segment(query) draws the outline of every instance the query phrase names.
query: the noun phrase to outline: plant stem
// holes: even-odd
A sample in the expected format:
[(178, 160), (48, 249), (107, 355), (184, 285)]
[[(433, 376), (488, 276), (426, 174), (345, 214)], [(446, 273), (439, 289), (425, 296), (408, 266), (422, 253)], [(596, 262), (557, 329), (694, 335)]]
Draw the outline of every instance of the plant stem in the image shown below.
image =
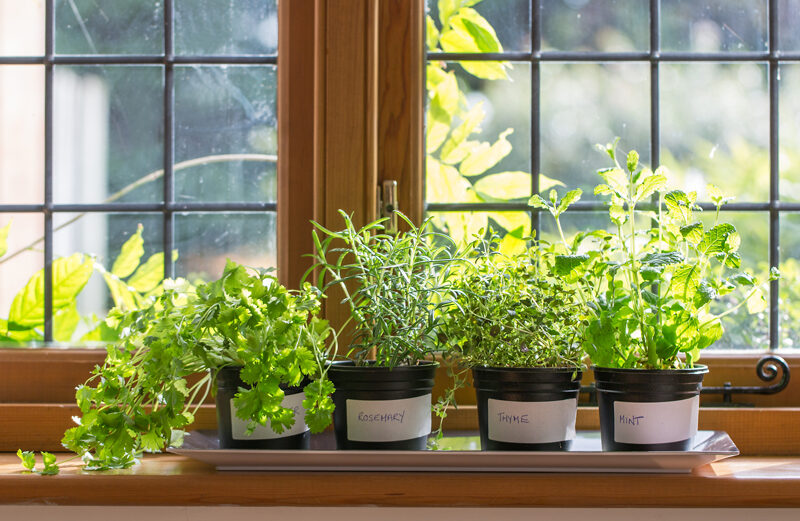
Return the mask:
[[(173, 165), (173, 172), (175, 172), (196, 166), (208, 164), (237, 161), (252, 162), (277, 162), (277, 156), (262, 154), (220, 154), (200, 157), (180, 162)], [(134, 190), (146, 184), (161, 178), (164, 174), (164, 170), (160, 169), (152, 172), (142, 177), (109, 196), (101, 202), (106, 203), (113, 202), (123, 197)], [(0, 265), (43, 242), (45, 238), (42, 236), (27, 245), (0, 259)], [(88, 213), (82, 212), (53, 229), (54, 233), (67, 227), (84, 217)]]

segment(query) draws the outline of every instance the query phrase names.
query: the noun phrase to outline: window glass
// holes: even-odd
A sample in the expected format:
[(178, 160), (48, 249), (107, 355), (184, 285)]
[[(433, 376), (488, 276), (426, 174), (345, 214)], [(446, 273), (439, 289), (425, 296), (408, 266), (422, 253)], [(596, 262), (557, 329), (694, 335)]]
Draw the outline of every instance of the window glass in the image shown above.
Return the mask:
[(542, 2), (542, 48), (546, 50), (577, 51), (599, 51), (612, 52), (649, 50), (648, 3), (640, 0), (608, 0), (602, 1), (580, 0), (556, 0)]
[(238, 0), (234, 2), (221, 2), (217, 0), (175, 0), (175, 51), (180, 54), (195, 55), (220, 54), (224, 55), (265, 54), (275, 53), (277, 49), (277, 35), (278, 25), (276, 0)]
[(764, 51), (768, 48), (767, 24), (768, 0), (661, 0), (662, 31), (661, 48), (665, 50), (701, 52), (736, 51)]
[[(442, 24), (457, 29), (444, 37), (439, 43), (442, 49), (447, 52), (527, 51), (531, 49), (530, 33), (531, 23), (530, 0), (513, 0), (470, 2), (470, 6), (460, 12), (452, 10), (456, 2), (440, 2), (436, 0), (427, 0), (427, 13), (430, 18), (427, 24), (430, 28), (432, 23), (438, 28), (437, 33), (441, 30)], [(499, 44), (498, 48), (489, 48), (482, 46), (480, 42), (474, 42), (467, 33), (468, 27), (463, 23), (464, 18), (475, 23), (480, 27), (495, 33)], [(449, 6), (450, 10), (440, 12), (439, 5)]]
[(164, 51), (163, 31), (164, 23), (163, 0), (55, 0), (55, 51), (59, 54), (160, 54)]

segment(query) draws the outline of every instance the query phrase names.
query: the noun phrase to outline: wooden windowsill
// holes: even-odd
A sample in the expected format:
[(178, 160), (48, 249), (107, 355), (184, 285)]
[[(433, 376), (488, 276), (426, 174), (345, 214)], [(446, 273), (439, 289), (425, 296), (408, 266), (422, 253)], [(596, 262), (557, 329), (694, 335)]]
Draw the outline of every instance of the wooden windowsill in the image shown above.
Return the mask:
[(82, 472), (78, 463), (66, 464), (58, 477), (22, 474), (15, 454), (0, 454), (0, 504), (202, 506), (227, 505), (256, 506), (340, 506), (355, 505), (404, 506), (636, 507), (800, 507), (800, 458), (738, 457), (702, 467), (689, 474), (678, 475), (606, 474), (487, 473), (265, 472), (252, 473), (217, 472), (210, 466), (176, 455), (147, 455), (141, 465), (122, 471)]

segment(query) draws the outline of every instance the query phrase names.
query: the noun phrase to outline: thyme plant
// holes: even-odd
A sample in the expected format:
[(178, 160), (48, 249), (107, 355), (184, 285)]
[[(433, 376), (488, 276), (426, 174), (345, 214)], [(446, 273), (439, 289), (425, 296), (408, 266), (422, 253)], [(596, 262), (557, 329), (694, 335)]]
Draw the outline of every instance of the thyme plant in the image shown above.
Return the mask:
[(547, 267), (535, 246), (525, 254), (510, 257), (498, 252), (499, 238), (493, 235), (491, 239), (478, 238), (469, 246), (476, 255), (464, 263), (455, 278), (456, 301), (445, 317), (444, 331), (451, 347), (450, 352), (465, 366), (514, 367), (579, 367), (584, 355), (581, 348), (582, 320), (585, 313), (576, 288)]

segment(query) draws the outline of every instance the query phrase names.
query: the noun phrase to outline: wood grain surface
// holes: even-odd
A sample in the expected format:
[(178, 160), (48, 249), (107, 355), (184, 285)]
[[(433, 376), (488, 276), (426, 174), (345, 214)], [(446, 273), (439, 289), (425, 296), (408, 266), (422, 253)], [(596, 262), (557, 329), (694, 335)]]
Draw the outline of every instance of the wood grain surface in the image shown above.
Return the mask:
[(703, 467), (688, 475), (500, 473), (278, 472), (217, 472), (207, 465), (174, 455), (146, 456), (142, 464), (128, 470), (90, 473), (80, 471), (76, 463), (67, 464), (58, 477), (22, 474), (15, 455), (0, 453), (0, 504), (117, 505), (229, 505), (262, 506), (292, 505), (317, 506), (373, 505), (392, 506), (513, 506), (624, 507), (637, 506), (662, 507), (800, 507), (800, 458), (735, 458)]

